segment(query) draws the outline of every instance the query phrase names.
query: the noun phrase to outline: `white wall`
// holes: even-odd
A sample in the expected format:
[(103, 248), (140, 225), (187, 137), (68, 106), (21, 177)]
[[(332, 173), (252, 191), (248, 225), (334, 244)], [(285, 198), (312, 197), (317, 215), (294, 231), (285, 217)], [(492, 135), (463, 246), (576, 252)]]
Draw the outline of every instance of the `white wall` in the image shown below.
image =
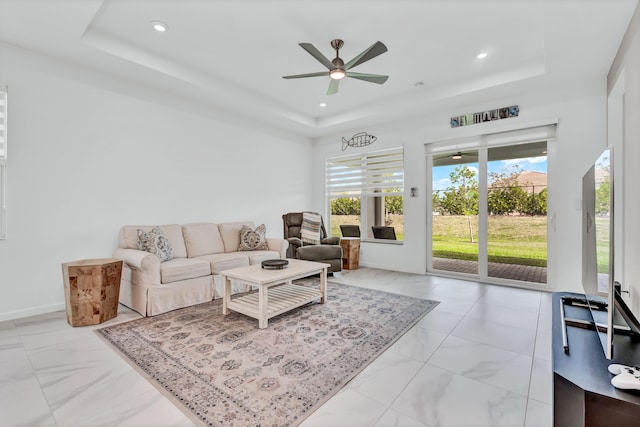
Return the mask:
[[(364, 131), (379, 137), (374, 144), (360, 149), (348, 148), (349, 152), (376, 150), (405, 144), (405, 240), (403, 245), (362, 242), (361, 265), (422, 274), (426, 272), (426, 241), (427, 237), (426, 214), (426, 198), (430, 196), (430, 189), (426, 188), (426, 166), (425, 143), (455, 139), (472, 134), (493, 133), (499, 125), (519, 123), (523, 126), (541, 120), (558, 118), (557, 140), (549, 143), (548, 151), (549, 213), (555, 216), (549, 225), (548, 254), (548, 284), (545, 289), (581, 291), (581, 201), (582, 177), (599, 153), (606, 145), (606, 85), (604, 80), (586, 86), (530, 93), (517, 92), (513, 95), (479, 104), (464, 105), (464, 100), (454, 109), (445, 108), (441, 111), (426, 113), (420, 118), (348, 132), (316, 141), (314, 145), (315, 157), (319, 161), (314, 165), (317, 183), (324, 179), (323, 159), (341, 154), (340, 136), (348, 138), (354, 133)], [(520, 116), (516, 118), (452, 129), (449, 125), (449, 118), (456, 115), (496, 108), (516, 104), (520, 105)], [(314, 207), (327, 214), (323, 186), (314, 194)], [(419, 187), (419, 197), (411, 199), (408, 195), (410, 187)]]
[[(0, 240), (0, 321), (64, 308), (61, 263), (78, 259), (111, 256), (120, 225), (245, 220), (266, 224), (269, 236), (282, 236), (281, 213), (293, 210), (312, 209), (326, 213), (324, 194), (324, 159), (342, 153), (340, 139), (364, 130), (379, 137), (375, 144), (360, 150), (375, 150), (405, 145), (405, 188), (419, 187), (419, 198), (405, 198), (405, 244), (362, 243), (361, 264), (421, 274), (426, 270), (426, 173), (424, 143), (459, 138), (461, 129), (491, 132), (493, 123), (450, 129), (449, 116), (519, 103), (520, 117), (512, 120), (524, 124), (547, 118), (559, 117), (557, 140), (549, 145), (549, 211), (555, 214), (555, 229), (550, 225), (548, 263), (548, 289), (579, 290), (581, 273), (581, 218), (580, 211), (581, 177), (606, 144), (606, 86), (605, 82), (559, 91), (524, 93), (520, 91), (478, 104), (457, 100), (455, 108), (443, 105), (441, 111), (424, 111), (420, 117), (318, 139), (312, 147), (306, 139), (240, 121), (205, 106), (192, 104), (172, 94), (163, 94), (0, 44), (0, 85), (9, 85), (8, 240)], [(637, 56), (626, 66), (640, 76)], [(629, 88), (638, 94), (638, 80), (632, 80)], [(630, 271), (629, 277), (640, 278), (640, 271)], [(637, 117), (637, 96), (632, 110)], [(628, 262), (629, 268), (636, 268), (638, 263)], [(626, 240), (637, 245), (638, 238)]]
[[(214, 111), (209, 115), (206, 107), (186, 105), (182, 99), (164, 96), (164, 105), (127, 95), (127, 82), (120, 84), (97, 73), (66, 65), (0, 44), (0, 85), (9, 85), (8, 196), (8, 240), (0, 240), (0, 321), (64, 308), (64, 299), (61, 263), (79, 259), (109, 257), (116, 246), (119, 227), (126, 224), (158, 224), (209, 221), (217, 222), (243, 220), (266, 224), (268, 236), (282, 237), (282, 213), (311, 208), (311, 148), (310, 141), (276, 131), (271, 134), (229, 124), (229, 117), (217, 118)], [(110, 81), (108, 89), (89, 85), (93, 78), (99, 87), (102, 81)], [(147, 92), (149, 99), (162, 97), (157, 93)], [(142, 89), (133, 86), (137, 96), (146, 92)], [(172, 109), (171, 99), (182, 108)]]
[[(638, 159), (640, 159), (640, 112), (640, 8), (637, 8), (632, 19), (610, 71), (608, 78), (608, 89), (610, 93), (624, 72), (624, 93), (623, 168), (623, 200), (624, 198), (623, 224), (616, 223), (616, 227), (622, 226), (622, 233), (624, 237), (624, 244), (622, 253), (616, 253), (616, 257), (623, 257), (623, 286), (630, 290), (630, 299), (636, 313), (640, 312), (640, 264), (639, 260), (640, 248), (640, 222), (638, 218), (640, 210), (640, 192), (637, 187), (640, 182), (640, 168), (638, 168)], [(614, 157), (619, 152), (615, 150)]]

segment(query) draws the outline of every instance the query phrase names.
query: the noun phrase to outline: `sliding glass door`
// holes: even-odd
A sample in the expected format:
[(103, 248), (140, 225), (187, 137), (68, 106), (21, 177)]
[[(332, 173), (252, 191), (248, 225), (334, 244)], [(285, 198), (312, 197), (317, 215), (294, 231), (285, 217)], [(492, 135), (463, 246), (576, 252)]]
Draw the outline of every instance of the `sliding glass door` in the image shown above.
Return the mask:
[(433, 268), (438, 270), (478, 274), (478, 204), (479, 200), (478, 171), (478, 151), (469, 151), (443, 155), (434, 158), (432, 172), (432, 238)]
[(488, 148), (487, 232), (488, 277), (540, 283), (546, 283), (547, 247), (547, 171), (546, 141), (528, 144), (492, 148)]
[(547, 237), (547, 174), (546, 141), (440, 153), (432, 156), (431, 179), (432, 196), (431, 211), (431, 259), (429, 265), (430, 270), (474, 275), (491, 279), (546, 283)]

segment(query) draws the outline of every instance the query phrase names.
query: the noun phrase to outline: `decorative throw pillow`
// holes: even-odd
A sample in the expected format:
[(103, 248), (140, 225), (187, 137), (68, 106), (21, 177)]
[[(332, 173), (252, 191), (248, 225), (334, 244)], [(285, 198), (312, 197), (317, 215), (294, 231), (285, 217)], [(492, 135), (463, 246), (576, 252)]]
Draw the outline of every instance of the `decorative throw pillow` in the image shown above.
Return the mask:
[(237, 251), (269, 250), (266, 240), (266, 226), (263, 224), (257, 227), (253, 231), (250, 226), (242, 225), (240, 232), (240, 243)]
[(303, 243), (316, 245), (321, 243), (321, 238), (320, 234), (321, 226), (321, 217), (319, 214), (310, 212), (303, 212), (303, 218), (301, 228), (301, 239)]
[(172, 249), (171, 245), (167, 237), (163, 233), (161, 227), (154, 227), (151, 231), (145, 232), (140, 229), (137, 230), (138, 238), (138, 249), (144, 251), (149, 252), (155, 255), (163, 262), (173, 259)]

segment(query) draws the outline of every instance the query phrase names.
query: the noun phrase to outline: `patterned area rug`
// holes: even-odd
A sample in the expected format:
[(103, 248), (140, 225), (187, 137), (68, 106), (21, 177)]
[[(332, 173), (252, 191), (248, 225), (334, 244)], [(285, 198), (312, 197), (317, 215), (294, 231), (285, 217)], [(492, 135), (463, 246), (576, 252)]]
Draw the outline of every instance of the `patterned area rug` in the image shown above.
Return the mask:
[[(222, 316), (222, 301), (218, 300), (148, 318), (144, 318), (96, 330), (149, 380), (166, 394), (198, 424), (210, 426), (297, 426), (439, 303), (432, 301), (329, 282), (327, 304), (312, 303), (269, 320), (268, 329), (259, 330), (257, 320), (233, 312), (227, 316)], [(306, 279), (296, 283), (317, 287), (317, 279)]]

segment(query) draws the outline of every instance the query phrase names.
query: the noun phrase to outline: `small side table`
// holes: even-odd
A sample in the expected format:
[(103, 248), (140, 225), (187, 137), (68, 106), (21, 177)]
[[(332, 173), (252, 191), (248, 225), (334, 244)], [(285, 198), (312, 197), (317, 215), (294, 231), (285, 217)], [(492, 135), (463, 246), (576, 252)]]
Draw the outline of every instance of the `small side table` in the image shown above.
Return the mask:
[(67, 320), (71, 326), (82, 326), (98, 324), (117, 316), (119, 297), (119, 292), (123, 261), (116, 259), (91, 259), (75, 261), (62, 264)]
[(357, 269), (359, 266), (360, 238), (354, 237), (344, 237), (340, 239), (340, 243), (342, 250), (342, 268), (346, 270), (350, 270)]

